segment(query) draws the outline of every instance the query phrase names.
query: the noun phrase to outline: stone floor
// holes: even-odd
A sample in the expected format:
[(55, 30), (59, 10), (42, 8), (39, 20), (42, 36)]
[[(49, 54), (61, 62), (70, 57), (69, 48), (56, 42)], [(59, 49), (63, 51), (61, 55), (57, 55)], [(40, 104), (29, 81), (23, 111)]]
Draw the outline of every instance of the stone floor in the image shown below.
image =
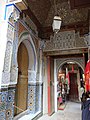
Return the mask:
[(52, 116), (44, 115), (40, 118), (37, 120), (81, 120), (81, 116), (80, 103), (71, 102), (67, 102), (66, 105), (65, 109), (63, 110), (59, 110), (56, 114), (55, 112)]

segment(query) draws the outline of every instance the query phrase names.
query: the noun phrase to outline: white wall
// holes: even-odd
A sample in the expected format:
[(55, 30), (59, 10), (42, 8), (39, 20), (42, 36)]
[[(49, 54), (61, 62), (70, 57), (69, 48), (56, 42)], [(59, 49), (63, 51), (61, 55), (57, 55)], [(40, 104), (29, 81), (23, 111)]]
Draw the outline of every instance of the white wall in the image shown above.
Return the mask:
[(7, 21), (4, 21), (5, 9), (5, 1), (7, 0), (0, 0), (0, 89), (1, 87), (2, 73), (3, 69), (4, 61), (6, 46), (7, 38), (6, 34), (7, 36)]
[(54, 95), (55, 107), (55, 112), (57, 112), (57, 78), (56, 65), (56, 58), (54, 61), (54, 91), (55, 97)]

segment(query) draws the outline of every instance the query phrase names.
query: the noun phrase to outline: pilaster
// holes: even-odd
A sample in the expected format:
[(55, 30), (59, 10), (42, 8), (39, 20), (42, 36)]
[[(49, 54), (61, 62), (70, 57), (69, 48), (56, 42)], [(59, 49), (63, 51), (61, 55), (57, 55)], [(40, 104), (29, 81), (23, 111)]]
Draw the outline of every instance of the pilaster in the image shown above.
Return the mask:
[(4, 120), (8, 119), (6, 120), (12, 120), (14, 115), (14, 102), (15, 90), (15, 86), (11, 87), (9, 87), (9, 86), (11, 82), (11, 65), (12, 61), (13, 45), (16, 38), (17, 29), (16, 27), (18, 22), (20, 11), (15, 4), (11, 3), (7, 3), (6, 4), (7, 0), (0, 0), (1, 9), (0, 10), (1, 15), (0, 24), (0, 54), (1, 59), (0, 60), (0, 90), (1, 88), (0, 95), (0, 119)]
[[(16, 30), (17, 22), (19, 18), (20, 11), (15, 4), (6, 4), (4, 17), (4, 21), (6, 21), (6, 23), (7, 29), (5, 35), (6, 37), (5, 41), (6, 45), (6, 49), (4, 49), (5, 53), (4, 63), (3, 67), (4, 65), (2, 75), (2, 79), (1, 83), (2, 87), (7, 87), (10, 83), (10, 76), (11, 72), (10, 74), (11, 68), (11, 63), (12, 55), (13, 47), (13, 43), (15, 40), (16, 35), (15, 37), (16, 34), (14, 33), (18, 32)], [(17, 78), (17, 75), (16, 76)]]
[(38, 53), (38, 62), (39, 60), (38, 65), (38, 70), (37, 71), (39, 72), (37, 72), (33, 70), (28, 70), (28, 79), (29, 77), (28, 81), (29, 85), (28, 83), (28, 107), (31, 114), (37, 113), (38, 112), (42, 112), (42, 89), (43, 85), (42, 78), (42, 47), (40, 43), (40, 47)]

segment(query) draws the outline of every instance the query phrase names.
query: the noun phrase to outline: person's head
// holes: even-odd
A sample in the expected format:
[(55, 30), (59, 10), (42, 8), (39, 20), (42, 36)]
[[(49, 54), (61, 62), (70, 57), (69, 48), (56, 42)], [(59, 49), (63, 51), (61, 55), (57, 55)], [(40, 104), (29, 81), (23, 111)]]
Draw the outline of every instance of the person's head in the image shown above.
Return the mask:
[(86, 97), (89, 98), (90, 98), (90, 91), (87, 91), (86, 93)]

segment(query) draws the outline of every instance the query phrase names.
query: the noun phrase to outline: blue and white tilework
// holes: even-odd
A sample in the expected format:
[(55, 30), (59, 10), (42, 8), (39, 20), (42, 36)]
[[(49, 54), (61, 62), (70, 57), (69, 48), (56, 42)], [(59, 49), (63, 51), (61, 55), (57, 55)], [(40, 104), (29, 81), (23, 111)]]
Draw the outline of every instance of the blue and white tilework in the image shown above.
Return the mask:
[(34, 114), (35, 113), (42, 110), (41, 109), (42, 104), (41, 106), (42, 102), (42, 98), (41, 100), (42, 92), (42, 85), (38, 85), (34, 84), (36, 85), (29, 85), (28, 88), (28, 107), (30, 111), (30, 113)]
[(28, 88), (28, 107), (30, 111), (30, 113), (34, 114), (35, 112), (35, 98), (36, 86), (34, 85), (29, 85)]
[(3, 120), (7, 120), (5, 119), (9, 120), (12, 120), (13, 119), (14, 109), (13, 105), (14, 101), (15, 90), (13, 89), (9, 90), (8, 90), (0, 92), (0, 119)]

